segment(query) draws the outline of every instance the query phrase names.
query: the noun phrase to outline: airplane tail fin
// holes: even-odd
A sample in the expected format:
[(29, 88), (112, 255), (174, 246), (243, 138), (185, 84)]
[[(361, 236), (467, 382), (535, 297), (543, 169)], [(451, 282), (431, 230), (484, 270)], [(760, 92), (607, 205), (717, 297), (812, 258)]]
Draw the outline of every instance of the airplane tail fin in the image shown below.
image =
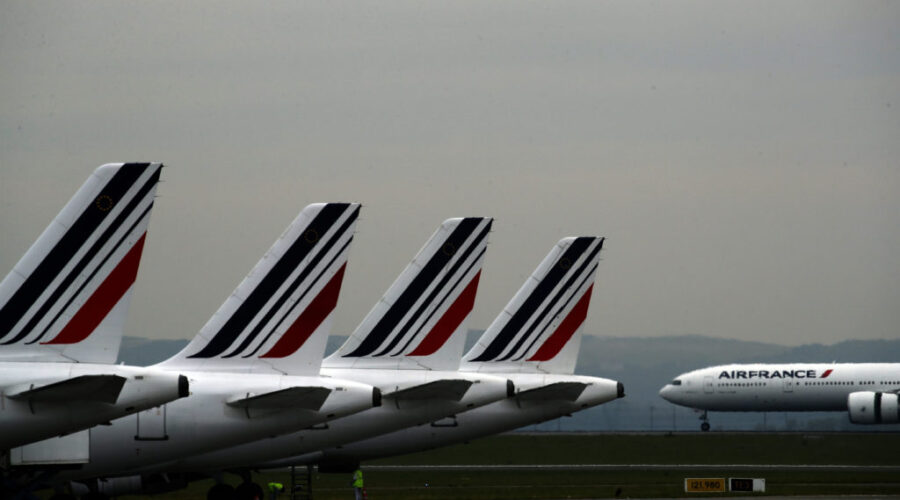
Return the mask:
[(601, 249), (605, 239), (598, 237), (571, 237), (560, 240), (463, 359), (460, 370), (465, 371), (573, 374), (581, 341), (583, 323), (586, 317)]
[(0, 284), (0, 361), (44, 361), (114, 363), (120, 346), (124, 325), (162, 165), (158, 163), (119, 163), (104, 165), (96, 169)]
[(302, 211), (190, 343), (182, 351), (159, 366), (190, 370), (275, 373), (298, 375), (318, 374), (339, 294), (360, 205), (356, 203), (326, 203), (309, 205)]
[(344, 344), (323, 363), (326, 367), (381, 368), (448, 370), (457, 370), (465, 338), (465, 321), (473, 307), (492, 218), (479, 217), (447, 219), (431, 237)]

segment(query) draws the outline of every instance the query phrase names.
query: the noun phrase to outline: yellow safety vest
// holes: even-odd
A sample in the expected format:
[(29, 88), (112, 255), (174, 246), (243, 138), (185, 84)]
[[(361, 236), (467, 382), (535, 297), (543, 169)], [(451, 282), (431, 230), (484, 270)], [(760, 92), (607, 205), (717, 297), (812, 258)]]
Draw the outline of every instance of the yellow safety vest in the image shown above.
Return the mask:
[(358, 488), (363, 488), (363, 475), (361, 470), (359, 469), (358, 469), (354, 472), (353, 477), (353, 487)]

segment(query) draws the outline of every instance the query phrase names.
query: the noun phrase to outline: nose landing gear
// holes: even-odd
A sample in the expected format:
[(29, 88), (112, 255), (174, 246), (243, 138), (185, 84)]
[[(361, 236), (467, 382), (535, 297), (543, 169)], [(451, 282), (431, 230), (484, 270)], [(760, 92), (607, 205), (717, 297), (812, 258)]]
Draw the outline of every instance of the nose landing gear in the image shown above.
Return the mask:
[(702, 432), (708, 432), (710, 429), (710, 424), (708, 421), (708, 413), (705, 409), (703, 413), (699, 418), (702, 422), (700, 427)]

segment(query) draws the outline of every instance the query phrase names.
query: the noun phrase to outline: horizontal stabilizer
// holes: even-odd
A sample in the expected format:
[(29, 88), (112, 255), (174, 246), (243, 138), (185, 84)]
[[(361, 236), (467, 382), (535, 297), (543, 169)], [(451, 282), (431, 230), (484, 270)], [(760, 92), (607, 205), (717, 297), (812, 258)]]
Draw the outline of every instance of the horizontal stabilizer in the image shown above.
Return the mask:
[(518, 393), (517, 396), (520, 400), (558, 400), (573, 401), (577, 400), (588, 384), (580, 382), (559, 382)]
[(435, 399), (457, 401), (461, 400), (473, 382), (469, 380), (459, 379), (444, 379), (404, 389), (387, 394), (386, 397), (402, 400), (426, 400)]
[(14, 389), (9, 393), (8, 397), (15, 400), (24, 400), (61, 403), (70, 402), (99, 402), (111, 404), (115, 404), (127, 378), (117, 375), (84, 375), (40, 386), (33, 384), (22, 387), (20, 391)]
[(260, 394), (248, 393), (230, 399), (227, 404), (234, 407), (253, 409), (306, 409), (316, 411), (320, 409), (332, 390), (324, 387), (291, 387), (284, 389)]

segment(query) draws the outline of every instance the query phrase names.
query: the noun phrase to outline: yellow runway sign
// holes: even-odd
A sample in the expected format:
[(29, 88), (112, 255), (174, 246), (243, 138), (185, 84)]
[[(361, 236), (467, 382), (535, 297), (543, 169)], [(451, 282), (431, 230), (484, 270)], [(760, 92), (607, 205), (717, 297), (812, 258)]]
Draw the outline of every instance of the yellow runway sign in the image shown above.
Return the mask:
[(726, 492), (726, 482), (724, 478), (685, 478), (685, 492)]

